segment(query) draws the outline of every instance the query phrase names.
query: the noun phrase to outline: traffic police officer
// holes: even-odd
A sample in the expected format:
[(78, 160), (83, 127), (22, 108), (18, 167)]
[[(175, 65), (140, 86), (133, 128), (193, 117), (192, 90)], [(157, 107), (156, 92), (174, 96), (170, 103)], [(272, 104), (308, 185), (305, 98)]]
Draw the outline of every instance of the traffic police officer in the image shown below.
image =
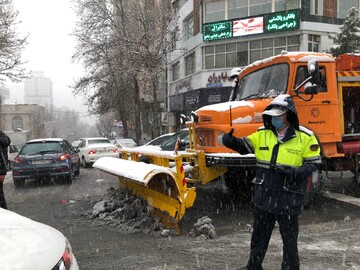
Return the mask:
[(239, 138), (232, 136), (233, 130), (223, 136), (223, 145), (242, 154), (254, 153), (257, 161), (256, 176), (253, 181), (253, 218), (254, 216), (250, 256), (247, 266), (242, 269), (262, 269), (262, 263), (265, 256), (274, 226), (277, 220), (283, 243), (283, 257), (281, 269), (299, 269), (300, 265), (297, 245), (298, 233), (298, 217), (302, 210), (305, 196), (307, 179), (319, 171), (321, 160), (319, 142), (311, 131), (299, 125), (296, 108), (290, 95), (279, 95), (267, 106), (262, 114), (264, 126), (259, 128), (256, 132), (246, 137)]

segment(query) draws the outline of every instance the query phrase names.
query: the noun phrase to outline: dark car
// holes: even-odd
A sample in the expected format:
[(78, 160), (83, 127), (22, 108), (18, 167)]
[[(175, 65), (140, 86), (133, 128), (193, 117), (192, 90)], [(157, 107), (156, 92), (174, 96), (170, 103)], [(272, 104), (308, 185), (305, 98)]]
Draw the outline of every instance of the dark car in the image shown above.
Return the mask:
[(43, 139), (36, 139), (28, 141), (21, 149), (16, 158), (14, 159), (12, 172), (14, 185), (17, 187), (23, 186), (26, 180), (32, 179), (49, 181), (53, 179), (61, 180), (66, 183), (71, 183), (74, 175), (79, 175), (80, 171), (80, 165), (79, 150), (74, 148), (67, 140), (59, 138), (45, 138)]
[[(188, 129), (186, 128), (172, 134), (166, 138), (157, 146), (152, 146), (154, 147), (158, 147), (151, 150), (156, 151), (175, 151), (175, 147), (178, 140), (179, 139), (180, 140), (180, 144), (178, 150), (179, 151), (183, 151), (190, 147), (189, 134)], [(151, 163), (149, 159), (146, 155), (141, 155), (140, 157), (140, 161), (146, 163)], [(139, 149), (147, 149), (145, 148), (141, 148), (141, 146), (140, 145)]]
[(180, 141), (180, 145), (179, 150), (184, 150), (187, 148), (189, 148), (189, 133), (187, 128), (180, 130), (180, 131), (173, 134), (164, 140), (160, 143), (160, 146), (163, 151), (173, 151), (175, 150), (175, 146), (178, 139), (179, 137)]
[(145, 144), (145, 146), (154, 146), (161, 145), (162, 142), (174, 134), (175, 133), (168, 133), (161, 135), (152, 140)]

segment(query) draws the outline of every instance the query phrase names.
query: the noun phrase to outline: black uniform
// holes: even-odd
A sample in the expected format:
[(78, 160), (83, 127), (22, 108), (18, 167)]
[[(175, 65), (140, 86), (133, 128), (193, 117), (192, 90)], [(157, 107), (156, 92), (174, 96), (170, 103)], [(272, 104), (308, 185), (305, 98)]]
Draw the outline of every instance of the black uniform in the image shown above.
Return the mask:
[(3, 189), (3, 183), (7, 172), (8, 152), (8, 146), (10, 145), (11, 141), (9, 137), (2, 131), (0, 129), (0, 207), (6, 209), (7, 209), (7, 206)]

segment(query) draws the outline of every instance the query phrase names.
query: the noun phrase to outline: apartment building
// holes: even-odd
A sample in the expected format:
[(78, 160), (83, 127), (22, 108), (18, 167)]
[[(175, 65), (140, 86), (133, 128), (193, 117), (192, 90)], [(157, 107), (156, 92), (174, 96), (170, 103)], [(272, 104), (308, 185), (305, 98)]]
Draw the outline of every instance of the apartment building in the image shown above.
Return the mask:
[(29, 78), (25, 80), (24, 85), (25, 94), (24, 99), (24, 104), (35, 104), (49, 108), (53, 107), (53, 83), (49, 78), (44, 76), (43, 72), (39, 71), (32, 71)]
[(344, 21), (351, 7), (359, 8), (360, 0), (217, 0), (172, 0), (173, 6), (179, 19), (180, 34), (178, 39), (174, 39), (173, 51), (169, 55), (170, 62), (167, 69), (168, 111), (167, 119), (176, 119), (166, 124), (174, 128), (178, 126), (177, 120), (182, 113), (188, 115), (194, 110), (205, 105), (227, 101), (231, 90), (230, 72), (233, 67), (243, 67), (257, 60), (279, 54), (283, 51), (312, 51), (317, 52), (328, 51), (333, 44), (328, 35), (339, 32), (339, 27)]

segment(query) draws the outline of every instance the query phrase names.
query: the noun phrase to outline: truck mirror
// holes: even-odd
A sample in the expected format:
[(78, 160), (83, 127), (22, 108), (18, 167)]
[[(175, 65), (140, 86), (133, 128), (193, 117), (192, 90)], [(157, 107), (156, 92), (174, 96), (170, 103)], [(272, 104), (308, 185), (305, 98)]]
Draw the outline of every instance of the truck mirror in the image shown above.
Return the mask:
[(310, 85), (305, 85), (304, 94), (307, 95), (311, 95), (318, 94), (319, 90), (319, 89), (318, 85), (314, 84), (315, 85), (312, 85), (308, 84)]
[(320, 84), (320, 73), (318, 64), (316, 60), (314, 59), (308, 61), (308, 72), (311, 76), (310, 82), (313, 84)]

